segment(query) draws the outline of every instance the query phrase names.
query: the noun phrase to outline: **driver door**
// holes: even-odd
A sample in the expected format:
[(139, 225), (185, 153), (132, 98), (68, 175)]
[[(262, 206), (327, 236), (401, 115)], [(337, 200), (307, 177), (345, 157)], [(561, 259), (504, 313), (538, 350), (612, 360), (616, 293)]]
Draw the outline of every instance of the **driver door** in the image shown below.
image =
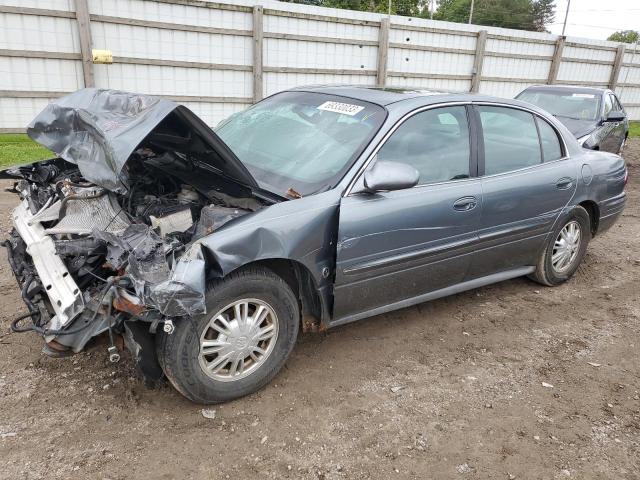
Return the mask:
[[(339, 224), (336, 277), (334, 291), (334, 321), (342, 323), (374, 313), (380, 313), (419, 301), (418, 296), (462, 282), (470, 265), (471, 254), (478, 240), (478, 227), (482, 208), (481, 187), (477, 177), (475, 135), (469, 127), (467, 107), (458, 105), (426, 110), (415, 114), (398, 126), (379, 150), (375, 160), (395, 161), (412, 165), (421, 175), (417, 186), (402, 190), (367, 193), (352, 193), (342, 199)], [(360, 178), (353, 190), (358, 190)]]

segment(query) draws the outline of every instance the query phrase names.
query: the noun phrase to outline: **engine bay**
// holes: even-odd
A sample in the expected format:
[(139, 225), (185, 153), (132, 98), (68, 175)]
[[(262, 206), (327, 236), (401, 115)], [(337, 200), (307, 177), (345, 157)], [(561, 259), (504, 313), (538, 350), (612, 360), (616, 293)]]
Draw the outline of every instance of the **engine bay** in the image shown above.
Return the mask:
[(115, 192), (86, 180), (76, 165), (59, 158), (13, 169), (5, 173), (18, 179), (11, 190), (20, 196), (22, 204), (13, 213), (14, 228), (5, 246), (29, 314), (12, 325), (15, 331), (35, 330), (44, 336), (51, 353), (81, 350), (92, 337), (106, 331), (112, 336), (124, 332), (124, 322), (147, 322), (151, 331), (159, 325), (171, 325), (171, 318), (197, 312), (201, 287), (194, 287), (184, 275), (180, 262), (203, 261), (202, 257), (183, 260), (185, 253), (200, 239), (215, 232), (228, 222), (264, 207), (268, 202), (251, 196), (247, 188), (233, 182), (184, 153), (164, 149), (153, 142), (152, 135), (147, 145), (140, 146), (133, 152), (121, 173), (128, 188)]

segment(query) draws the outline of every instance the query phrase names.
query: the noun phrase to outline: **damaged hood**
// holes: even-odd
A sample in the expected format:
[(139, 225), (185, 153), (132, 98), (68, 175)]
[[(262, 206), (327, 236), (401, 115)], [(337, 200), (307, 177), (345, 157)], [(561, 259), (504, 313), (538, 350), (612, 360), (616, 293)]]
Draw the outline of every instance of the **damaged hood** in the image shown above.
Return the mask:
[(257, 183), (243, 164), (221, 139), (198, 117), (187, 108), (172, 101), (146, 95), (106, 89), (85, 88), (51, 102), (28, 126), (27, 133), (32, 139), (52, 151), (65, 160), (78, 166), (84, 178), (98, 185), (114, 191), (127, 190), (127, 180), (123, 167), (132, 153), (143, 140), (157, 129), (166, 118), (173, 113), (172, 125), (180, 131), (180, 136), (164, 134), (166, 142), (175, 142), (190, 153), (194, 153), (223, 174), (247, 186), (257, 187)]

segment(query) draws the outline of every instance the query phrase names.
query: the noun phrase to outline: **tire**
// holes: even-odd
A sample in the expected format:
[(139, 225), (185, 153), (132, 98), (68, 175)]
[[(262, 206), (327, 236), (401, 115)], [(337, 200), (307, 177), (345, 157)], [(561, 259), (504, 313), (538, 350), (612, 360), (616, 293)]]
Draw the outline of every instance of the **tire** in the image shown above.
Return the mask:
[[(585, 209), (580, 206), (576, 206), (571, 211), (558, 225), (550, 235), (538, 261), (535, 272), (529, 277), (537, 282), (547, 286), (556, 286), (565, 282), (574, 275), (580, 264), (586, 252), (587, 247), (591, 237), (591, 223), (589, 215)], [(578, 246), (573, 248), (568, 255), (566, 265), (562, 265), (558, 262), (554, 267), (554, 249), (557, 240), (560, 241), (561, 233), (566, 228), (570, 228), (573, 224), (579, 231), (580, 238)], [(556, 253), (563, 249), (567, 251), (565, 247), (559, 244), (559, 248)]]
[[(232, 273), (223, 279), (211, 282), (207, 290), (206, 300), (207, 314), (192, 318), (179, 319), (172, 334), (161, 332), (157, 335), (157, 355), (165, 374), (176, 390), (193, 402), (207, 404), (226, 402), (255, 392), (271, 381), (283, 366), (292, 350), (298, 335), (300, 320), (298, 301), (286, 282), (270, 270), (261, 268), (249, 268)], [(201, 355), (201, 342), (210, 342), (204, 347), (217, 351), (209, 355)], [(257, 328), (250, 325), (263, 316), (264, 320), (257, 323)], [(255, 344), (254, 340), (267, 337), (273, 335)]]

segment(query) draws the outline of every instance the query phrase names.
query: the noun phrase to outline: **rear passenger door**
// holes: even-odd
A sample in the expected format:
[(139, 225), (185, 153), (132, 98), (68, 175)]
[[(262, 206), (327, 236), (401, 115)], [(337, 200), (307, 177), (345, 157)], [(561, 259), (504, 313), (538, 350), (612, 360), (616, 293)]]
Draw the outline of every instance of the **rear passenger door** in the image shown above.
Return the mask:
[(468, 279), (475, 278), (510, 269), (534, 264), (547, 236), (564, 207), (568, 204), (576, 189), (577, 173), (575, 163), (567, 158), (564, 143), (555, 128), (544, 119), (526, 110), (507, 106), (477, 105), (474, 110), (481, 144), (479, 162), (483, 202), (483, 207), (479, 230), (479, 245), (470, 268)]

